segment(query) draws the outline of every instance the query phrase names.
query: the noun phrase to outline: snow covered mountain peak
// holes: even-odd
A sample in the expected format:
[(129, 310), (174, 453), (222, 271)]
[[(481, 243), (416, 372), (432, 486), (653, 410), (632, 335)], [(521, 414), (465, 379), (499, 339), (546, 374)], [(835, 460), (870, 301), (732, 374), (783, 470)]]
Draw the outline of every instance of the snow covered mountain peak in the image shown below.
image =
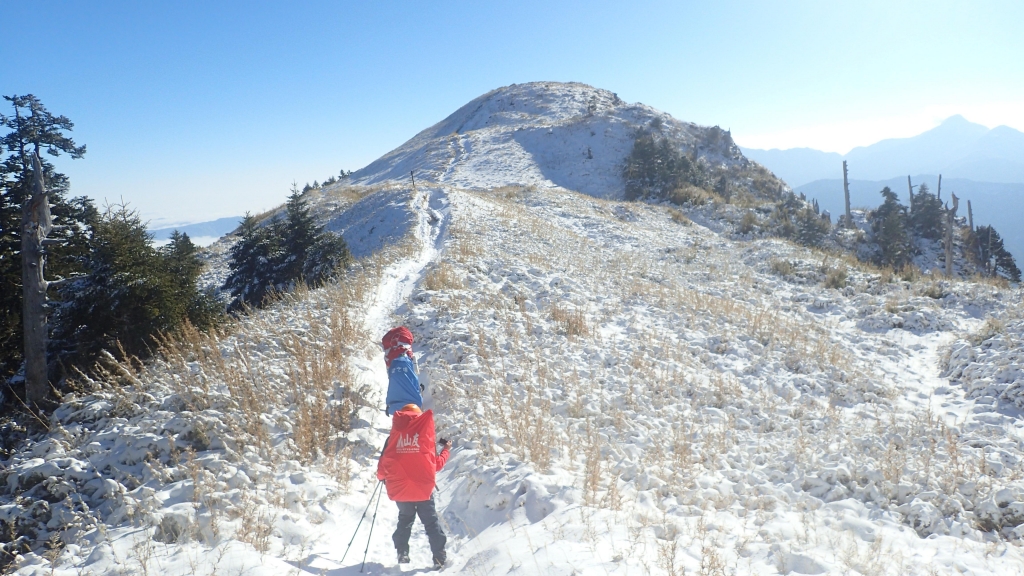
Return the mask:
[(746, 170), (754, 165), (744, 157), (726, 130), (683, 122), (646, 105), (625, 103), (615, 93), (580, 83), (534, 82), (507, 86), (482, 95), (353, 175), (350, 183), (367, 185), (408, 179), (411, 171), (421, 180), (474, 189), (486, 189), (511, 185), (531, 185), (543, 188), (560, 187), (603, 198), (622, 198), (625, 191), (620, 169), (633, 144), (638, 128), (654, 129), (682, 149), (696, 154), (716, 170)]

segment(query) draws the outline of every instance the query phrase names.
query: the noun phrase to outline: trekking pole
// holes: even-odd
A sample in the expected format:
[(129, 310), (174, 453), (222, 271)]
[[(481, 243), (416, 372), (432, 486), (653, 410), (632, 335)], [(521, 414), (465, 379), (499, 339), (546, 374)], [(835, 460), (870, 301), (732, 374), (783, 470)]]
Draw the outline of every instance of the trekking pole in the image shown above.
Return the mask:
[(340, 562), (344, 562), (344, 559), (352, 544), (360, 526), (369, 508), (373, 501), (373, 499), (384, 482), (379, 480), (359, 521), (342, 558)]
[(366, 559), (368, 551), (372, 537), (372, 532), (376, 517), (379, 504), (381, 498), (381, 494), (378, 494), (377, 499), (377, 503), (375, 506), (375, 511), (371, 521), (370, 529), (369, 531), (366, 549), (364, 551), (364, 555), (363, 562), (360, 569), (360, 573), (362, 573), (365, 566)]

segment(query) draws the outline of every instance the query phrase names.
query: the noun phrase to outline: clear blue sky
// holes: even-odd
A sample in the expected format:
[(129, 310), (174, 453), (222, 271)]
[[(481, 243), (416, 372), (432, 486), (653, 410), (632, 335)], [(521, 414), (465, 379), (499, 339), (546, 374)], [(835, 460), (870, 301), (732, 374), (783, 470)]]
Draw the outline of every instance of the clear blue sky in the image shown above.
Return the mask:
[(73, 193), (129, 202), (156, 224), (210, 219), (265, 209), (284, 202), (290, 183), (321, 180), (343, 169), (358, 169), (482, 93), (507, 84), (537, 80), (580, 81), (617, 92), (624, 100), (649, 104), (685, 120), (731, 128), (739, 144), (754, 147), (810, 146), (840, 152), (887, 137), (913, 135), (956, 113), (989, 126), (1007, 124), (1024, 130), (1024, 2), (560, 2), (80, 2), (41, 1), (0, 3), (0, 89), (4, 95), (34, 93), (53, 111), (75, 121), (74, 138), (89, 147), (84, 160), (58, 159), (58, 167), (72, 177)]

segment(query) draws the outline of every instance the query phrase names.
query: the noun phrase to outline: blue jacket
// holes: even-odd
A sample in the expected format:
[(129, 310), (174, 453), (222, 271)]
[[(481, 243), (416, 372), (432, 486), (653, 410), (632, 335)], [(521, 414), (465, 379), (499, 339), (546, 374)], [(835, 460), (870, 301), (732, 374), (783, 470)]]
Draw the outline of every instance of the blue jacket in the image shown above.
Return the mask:
[(389, 384), (386, 399), (386, 412), (389, 416), (407, 404), (415, 404), (422, 408), (423, 401), (420, 389), (420, 384), (411, 359), (406, 354), (392, 360), (387, 370), (388, 374)]

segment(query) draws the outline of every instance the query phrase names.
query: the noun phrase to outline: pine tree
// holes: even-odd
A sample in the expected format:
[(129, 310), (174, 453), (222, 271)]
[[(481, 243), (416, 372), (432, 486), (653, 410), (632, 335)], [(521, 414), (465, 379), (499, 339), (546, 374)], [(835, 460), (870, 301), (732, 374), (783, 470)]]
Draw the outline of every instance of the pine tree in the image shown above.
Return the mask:
[(33, 178), (32, 157), (39, 156), (53, 222), (57, 226), (48, 238), (65, 241), (46, 248), (45, 274), (49, 280), (69, 277), (81, 271), (81, 255), (86, 251), (91, 225), (98, 213), (86, 198), (66, 199), (69, 186), (68, 177), (56, 172), (46, 157), (67, 154), (73, 159), (82, 158), (87, 147), (78, 145), (65, 134), (73, 129), (73, 124), (67, 117), (52, 115), (34, 95), (4, 96), (11, 106), (12, 116), (0, 114), (0, 124), (9, 131), (0, 138), (0, 258), (0, 380), (9, 377), (23, 364), (23, 349), (21, 225), (25, 204), (31, 196)]
[(281, 258), (276, 275), (277, 283), (292, 285), (303, 277), (303, 270), (310, 251), (316, 242), (319, 229), (303, 196), (294, 184), (286, 205), (286, 216), (282, 226), (283, 233)]
[[(880, 192), (884, 199), (883, 204), (869, 215), (869, 219), (875, 239), (880, 249), (879, 264), (900, 268), (909, 262), (913, 254), (913, 247), (908, 234), (908, 221), (906, 207), (899, 203), (897, 196), (890, 188), (886, 187)], [(917, 206), (915, 196), (915, 207)]]
[(54, 318), (54, 340), (61, 363), (88, 369), (103, 350), (116, 351), (121, 346), (129, 355), (148, 357), (158, 334), (175, 331), (187, 321), (201, 328), (208, 328), (215, 319), (217, 304), (196, 287), (202, 265), (195, 247), (185, 234), (175, 234), (170, 245), (159, 251), (151, 245), (152, 238), (137, 212), (120, 205), (109, 207), (95, 225), (86, 265), (87, 275), (61, 288), (64, 301)]
[(943, 202), (930, 192), (926, 184), (922, 183), (918, 192), (914, 197), (914, 209), (909, 218), (910, 226), (914, 234), (920, 237), (931, 239), (939, 239), (943, 237), (945, 232), (945, 212)]
[(203, 266), (198, 254), (198, 249), (187, 234), (174, 230), (169, 242), (161, 251), (167, 275), (170, 299), (168, 303), (176, 309), (173, 315), (175, 320), (174, 324), (180, 324), (179, 318), (188, 318), (189, 322), (198, 328), (203, 329), (213, 325), (223, 313), (223, 307), (216, 297), (214, 290), (200, 290), (198, 282)]
[(231, 251), (230, 274), (224, 286), (235, 297), (228, 309), (237, 310), (246, 305), (259, 308), (273, 291), (287, 291), (300, 282), (312, 285), (318, 285), (334, 277), (339, 269), (344, 268), (352, 258), (343, 238), (327, 231), (316, 223), (302, 195), (293, 187), (283, 219), (275, 219), (262, 226), (251, 216), (247, 215), (238, 232), (239, 239)]
[(627, 200), (635, 200), (647, 198), (666, 199), (674, 191), (686, 183), (703, 189), (710, 189), (712, 185), (710, 176), (702, 165), (681, 152), (668, 138), (658, 138), (650, 132), (638, 131), (635, 136), (633, 148), (622, 169)]
[(1010, 279), (1016, 281), (1021, 281), (1021, 273), (1011, 253), (1005, 249), (1004, 243), (998, 232), (991, 226), (979, 226), (973, 235), (971, 244), (976, 246), (981, 261), (985, 267), (992, 275), (1001, 274)]
[(308, 254), (303, 267), (303, 276), (306, 282), (315, 286), (334, 278), (339, 270), (347, 266), (351, 261), (351, 255), (346, 243), (342, 237), (322, 230)]
[(231, 259), (229, 263), (230, 273), (223, 287), (230, 291), (233, 298), (229, 310), (237, 310), (244, 306), (260, 307), (265, 299), (276, 290), (276, 266), (279, 262), (280, 246), (280, 235), (276, 233), (278, 228), (274, 225), (263, 226), (251, 215), (247, 213), (241, 224), (238, 233), (239, 239), (231, 250)]
[(810, 207), (805, 207), (797, 213), (795, 220), (795, 240), (799, 243), (805, 246), (816, 247), (820, 246), (824, 238), (828, 233), (830, 229), (830, 223), (823, 219)]

